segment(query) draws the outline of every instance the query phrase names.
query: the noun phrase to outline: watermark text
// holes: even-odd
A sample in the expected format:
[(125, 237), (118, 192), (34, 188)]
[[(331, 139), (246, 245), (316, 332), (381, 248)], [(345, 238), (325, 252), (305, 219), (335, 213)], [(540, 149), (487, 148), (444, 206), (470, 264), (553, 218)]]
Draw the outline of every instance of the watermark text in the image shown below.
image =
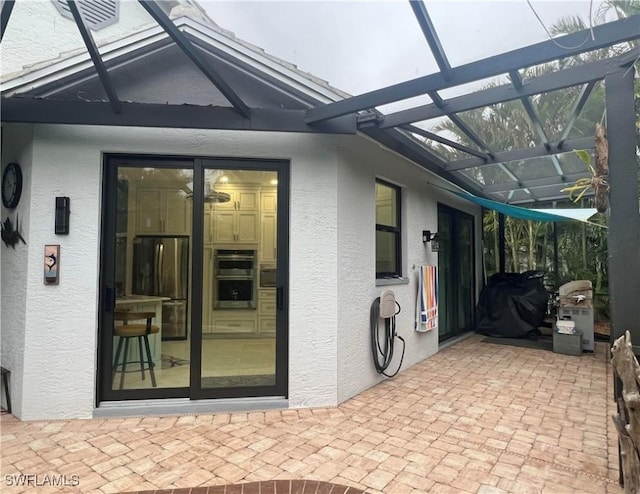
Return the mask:
[(77, 487), (80, 483), (79, 475), (75, 474), (68, 475), (51, 473), (43, 474), (16, 473), (4, 475), (4, 482), (7, 487), (42, 487), (46, 486), (67, 487)]

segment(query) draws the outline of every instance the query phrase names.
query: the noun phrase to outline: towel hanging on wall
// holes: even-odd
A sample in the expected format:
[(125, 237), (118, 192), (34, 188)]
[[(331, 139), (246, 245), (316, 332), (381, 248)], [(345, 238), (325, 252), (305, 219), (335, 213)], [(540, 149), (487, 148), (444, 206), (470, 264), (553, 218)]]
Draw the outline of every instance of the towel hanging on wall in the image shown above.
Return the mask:
[(434, 265), (425, 265), (419, 266), (418, 273), (418, 289), (416, 305), (416, 311), (415, 330), (421, 332), (426, 332), (438, 327), (438, 296), (437, 267)]

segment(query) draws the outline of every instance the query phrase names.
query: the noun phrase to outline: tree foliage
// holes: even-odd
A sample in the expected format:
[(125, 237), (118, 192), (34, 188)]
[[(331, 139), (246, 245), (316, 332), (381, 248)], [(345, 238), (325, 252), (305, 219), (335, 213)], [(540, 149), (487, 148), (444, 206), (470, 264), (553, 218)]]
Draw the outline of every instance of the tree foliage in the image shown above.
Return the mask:
[[(591, 280), (597, 293), (607, 293), (607, 258), (606, 229), (598, 226), (574, 222), (551, 224), (507, 218), (505, 224), (507, 271), (519, 272), (532, 269), (546, 271), (548, 284), (556, 288), (570, 280), (581, 279)], [(515, 100), (469, 111), (459, 116), (478, 134), (492, 151), (502, 151), (540, 145), (539, 129), (535, 128), (521, 101)], [(532, 96), (530, 100), (550, 142), (559, 139), (566, 127), (574, 103), (580, 95), (581, 86)], [(533, 179), (549, 175), (549, 157), (480, 167), (464, 171), (468, 176), (484, 185), (500, 184), (512, 180), (514, 175), (520, 179)], [(594, 88), (585, 106), (575, 122), (569, 138), (594, 136), (596, 123), (606, 122), (604, 85), (599, 83)], [(564, 67), (592, 62), (624, 52), (637, 45), (636, 41), (521, 70), (519, 76), (526, 79), (553, 72)], [(496, 211), (487, 211), (484, 217), (484, 238), (485, 270), (488, 275), (498, 271), (498, 221)], [(640, 0), (625, 1), (606, 1), (596, 15), (596, 22), (613, 17), (621, 18), (640, 13)], [(567, 17), (560, 20), (550, 28), (551, 34), (556, 35), (588, 29), (590, 25), (579, 17)], [(462, 144), (478, 149), (471, 139), (450, 120), (445, 120), (435, 128), (435, 132), (446, 133)], [(432, 144), (433, 148), (449, 160), (466, 159), (466, 154), (439, 144)], [(567, 198), (564, 204), (560, 201), (552, 205), (558, 207), (577, 207)], [(638, 141), (640, 149), (640, 103), (636, 103), (638, 118)], [(590, 198), (582, 198), (582, 207), (592, 207)], [(554, 263), (554, 235), (557, 241), (558, 257)], [(565, 174), (588, 170), (583, 162), (583, 169), (573, 168)], [(599, 216), (592, 221), (604, 225), (606, 218)], [(636, 99), (640, 98), (640, 84), (636, 83)], [(606, 303), (600, 309), (606, 317)], [(551, 207), (536, 202), (536, 207)], [(567, 163), (566, 159), (561, 161), (562, 167)], [(496, 82), (484, 87), (495, 87)]]

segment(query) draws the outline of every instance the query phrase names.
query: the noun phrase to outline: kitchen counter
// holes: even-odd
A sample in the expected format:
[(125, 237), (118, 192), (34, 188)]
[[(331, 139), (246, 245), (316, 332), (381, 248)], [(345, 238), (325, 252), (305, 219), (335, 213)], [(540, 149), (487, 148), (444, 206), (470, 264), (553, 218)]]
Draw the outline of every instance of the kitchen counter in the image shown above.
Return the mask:
[[(163, 311), (162, 302), (172, 300), (168, 297), (144, 295), (129, 295), (122, 297), (116, 298), (116, 310), (125, 310), (137, 312), (154, 312), (155, 316), (152, 321), (154, 325), (158, 326), (159, 332), (149, 336), (149, 342), (151, 350), (153, 362), (157, 364), (159, 369), (162, 352), (162, 317)], [(139, 349), (135, 346), (131, 350), (133, 359), (139, 359)], [(117, 344), (117, 337), (114, 343), (114, 348)]]
[(154, 303), (171, 300), (169, 297), (165, 297), (142, 295), (128, 295), (120, 298), (116, 298), (116, 306), (123, 305), (139, 304)]

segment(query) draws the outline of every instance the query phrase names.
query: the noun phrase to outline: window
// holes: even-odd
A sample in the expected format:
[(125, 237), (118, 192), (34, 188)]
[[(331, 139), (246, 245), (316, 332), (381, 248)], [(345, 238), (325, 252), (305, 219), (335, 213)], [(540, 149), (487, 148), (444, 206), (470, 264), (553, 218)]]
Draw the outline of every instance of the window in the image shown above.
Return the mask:
[(376, 215), (376, 278), (401, 277), (401, 255), (400, 188), (396, 186), (380, 180), (376, 180), (375, 193)]

